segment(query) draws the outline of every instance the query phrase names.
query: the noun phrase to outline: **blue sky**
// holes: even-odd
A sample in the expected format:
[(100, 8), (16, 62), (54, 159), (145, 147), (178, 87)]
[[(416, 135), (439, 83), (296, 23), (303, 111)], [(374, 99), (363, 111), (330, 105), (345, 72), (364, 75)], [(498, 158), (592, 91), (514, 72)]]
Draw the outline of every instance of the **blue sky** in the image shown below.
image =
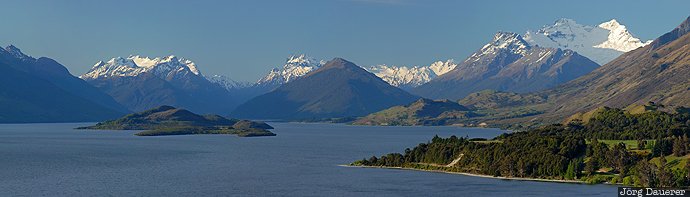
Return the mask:
[(0, 7), (0, 45), (14, 44), (30, 55), (51, 57), (64, 64), (75, 76), (86, 72), (95, 62), (117, 56), (136, 54), (153, 57), (172, 54), (194, 60), (203, 74), (223, 74), (242, 81), (254, 81), (274, 67), (281, 66), (286, 57), (292, 54), (305, 53), (319, 59), (342, 57), (363, 66), (379, 64), (400, 65), (425, 65), (438, 60), (454, 59), (460, 61), (489, 41), (496, 31), (511, 31), (519, 33), (539, 28), (560, 18), (571, 18), (582, 24), (595, 25), (614, 18), (625, 25), (636, 36), (645, 40), (655, 38), (672, 29), (689, 15), (690, 0), (638, 1), (634, 0), (618, 1), (488, 1), (346, 0), (307, 0), (245, 1), (239, 0), (219, 1), (127, 1), (62, 0), (58, 1), (5, 0)]

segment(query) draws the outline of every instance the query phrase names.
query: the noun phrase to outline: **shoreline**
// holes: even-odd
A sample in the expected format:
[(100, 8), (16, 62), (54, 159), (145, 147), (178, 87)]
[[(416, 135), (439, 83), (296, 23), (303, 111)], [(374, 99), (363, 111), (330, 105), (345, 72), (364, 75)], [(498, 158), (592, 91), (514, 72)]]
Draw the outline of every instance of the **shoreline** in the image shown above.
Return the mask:
[[(415, 171), (430, 172), (461, 175), (474, 177), (487, 178), (497, 179), (504, 180), (529, 181), (544, 182), (565, 183), (576, 184), (588, 184), (578, 180), (560, 180), (552, 179), (530, 178), (508, 177), (499, 177), (487, 175), (478, 174), (462, 172), (455, 172), (439, 170), (429, 170), (413, 168), (397, 167), (375, 166), (363, 166), (341, 165), (337, 165), (341, 167), (364, 168), (374, 168), (385, 169), (408, 170)], [(604, 183), (607, 184), (609, 183)]]

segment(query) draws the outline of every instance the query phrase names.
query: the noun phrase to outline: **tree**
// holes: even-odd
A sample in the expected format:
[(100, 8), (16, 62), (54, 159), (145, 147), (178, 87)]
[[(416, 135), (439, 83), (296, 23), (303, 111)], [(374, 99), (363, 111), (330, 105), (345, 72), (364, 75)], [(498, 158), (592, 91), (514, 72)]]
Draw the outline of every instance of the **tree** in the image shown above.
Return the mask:
[(628, 174), (627, 173), (627, 167), (628, 165), (631, 161), (631, 156), (629, 152), (627, 150), (624, 143), (620, 143), (618, 144), (613, 146), (613, 147), (609, 152), (609, 156), (607, 157), (609, 161), (609, 165), (612, 167), (622, 175)]
[(604, 143), (602, 142), (598, 142), (596, 139), (592, 141), (592, 144), (590, 144), (592, 152), (592, 154), (590, 158), (590, 161), (594, 161), (592, 167), (595, 167), (594, 172), (599, 169), (602, 165), (605, 165), (611, 163), (607, 159), (609, 152), (608, 146)]
[(688, 140), (688, 136), (687, 135), (683, 135), (680, 139), (681, 143), (683, 146), (683, 150), (685, 150), (685, 154), (688, 154), (688, 147), (690, 144), (690, 140)]
[(640, 186), (649, 187), (656, 187), (658, 179), (657, 181), (656, 175), (653, 168), (652, 169), (652, 164), (647, 161), (647, 160), (643, 159), (637, 166), (637, 171), (640, 182)]
[(647, 144), (646, 141), (640, 138), (640, 139), (637, 140), (637, 149), (639, 150), (643, 150), (645, 149)]
[(681, 138), (677, 137), (674, 137), (673, 144), (673, 155), (679, 157), (685, 155), (685, 146), (686, 146), (683, 142)]
[(590, 159), (587, 163), (586, 161), (585, 170), (587, 174), (588, 175), (593, 175), (599, 168), (597, 159), (591, 158)]
[(376, 156), (372, 156), (369, 160), (368, 159), (369, 165), (378, 165), (378, 160)]
[(652, 155), (653, 157), (657, 157), (661, 155), (669, 155), (672, 153), (673, 145), (673, 141), (667, 138), (657, 138), (653, 148), (652, 149)]
[(659, 164), (657, 170), (657, 175), (659, 180), (658, 185), (660, 187), (671, 187), (672, 185), (672, 174), (666, 170), (666, 166), (667, 162), (665, 158), (666, 157), (662, 155), (659, 159)]
[(564, 178), (569, 180), (573, 180), (577, 178), (577, 165), (578, 165), (576, 160), (571, 160), (565, 173)]

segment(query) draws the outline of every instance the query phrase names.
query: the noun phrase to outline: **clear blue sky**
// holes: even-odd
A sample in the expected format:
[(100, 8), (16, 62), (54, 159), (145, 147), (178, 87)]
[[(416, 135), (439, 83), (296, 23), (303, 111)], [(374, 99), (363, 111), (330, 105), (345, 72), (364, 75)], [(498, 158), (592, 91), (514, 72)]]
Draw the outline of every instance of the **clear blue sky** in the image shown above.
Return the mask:
[(289, 54), (305, 53), (320, 59), (342, 57), (364, 66), (377, 64), (410, 65), (425, 65), (437, 60), (454, 59), (460, 61), (489, 41), (495, 32), (500, 30), (522, 33), (529, 29), (534, 30), (559, 18), (571, 18), (582, 24), (594, 25), (615, 18), (628, 27), (631, 32), (642, 39), (653, 39), (675, 27), (690, 14), (690, 0), (626, 1), (514, 1), (352, 0), (286, 0), (266, 1), (256, 0), (200, 1), (147, 1), (63, 0), (57, 1), (7, 0), (0, 7), (0, 45), (14, 44), (30, 55), (51, 57), (66, 65), (73, 74), (80, 75), (89, 69), (95, 62), (117, 56), (136, 54), (147, 56), (160, 56), (172, 54), (194, 60), (204, 74), (223, 74), (242, 81), (255, 81), (271, 68), (281, 65)]

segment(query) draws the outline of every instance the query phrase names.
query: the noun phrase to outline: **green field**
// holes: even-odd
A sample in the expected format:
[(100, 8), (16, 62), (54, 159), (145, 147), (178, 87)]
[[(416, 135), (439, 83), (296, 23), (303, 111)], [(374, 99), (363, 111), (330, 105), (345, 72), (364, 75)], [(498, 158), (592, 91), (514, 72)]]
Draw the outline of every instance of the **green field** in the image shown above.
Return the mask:
[[(667, 166), (671, 169), (680, 169), (685, 168), (685, 166), (688, 160), (688, 156), (690, 155), (686, 155), (684, 156), (679, 156), (681, 157), (673, 156), (665, 156), (666, 162), (667, 162)], [(650, 160), (650, 162), (658, 166), (659, 164), (659, 157), (658, 157)]]
[[(621, 143), (621, 142), (625, 144), (627, 149), (632, 150), (637, 150), (638, 145), (637, 140), (598, 140), (598, 141), (606, 144), (610, 147), (617, 144)], [(655, 140), (645, 140), (647, 145), (644, 149), (651, 149), (653, 146), (655, 142)], [(586, 140), (586, 143), (589, 144), (592, 142), (590, 140)]]

